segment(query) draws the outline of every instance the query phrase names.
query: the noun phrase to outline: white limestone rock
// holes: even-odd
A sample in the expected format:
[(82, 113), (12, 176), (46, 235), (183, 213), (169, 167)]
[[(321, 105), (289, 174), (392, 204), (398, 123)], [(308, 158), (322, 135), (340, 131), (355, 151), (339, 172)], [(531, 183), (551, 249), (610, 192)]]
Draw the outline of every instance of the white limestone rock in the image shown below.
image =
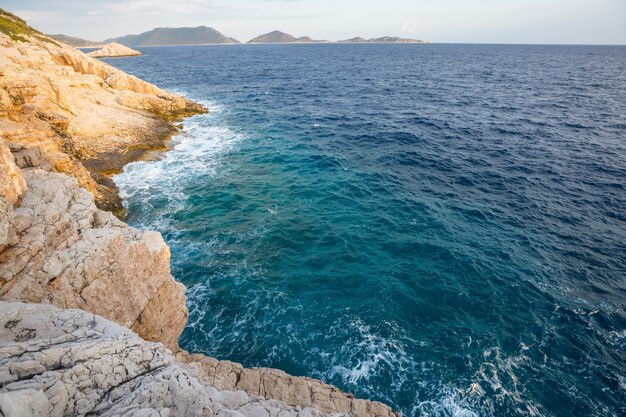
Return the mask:
[(199, 416), (214, 417), (324, 417), (323, 412), (310, 408), (291, 407), (280, 401), (263, 399), (242, 392), (220, 391), (195, 377), (191, 368), (177, 362), (171, 352), (159, 343), (146, 342), (129, 330), (98, 316), (78, 310), (62, 310), (52, 306), (16, 303), (0, 302), (0, 415), (7, 417), (55, 416), (129, 416), (190, 417)]
[(137, 332), (145, 339), (162, 342), (171, 349), (176, 349), (178, 338), (186, 322), (185, 289), (170, 274), (170, 252), (159, 233), (141, 231), (128, 226), (109, 213), (96, 208), (92, 194), (80, 187), (76, 180), (63, 174), (53, 173), (37, 169), (23, 170), (28, 188), (13, 216), (5, 220), (18, 235), (0, 254), (0, 300), (42, 303), (49, 303), (62, 308), (79, 308), (103, 316)]
[(110, 57), (118, 57), (139, 56), (143, 53), (130, 48), (115, 42), (112, 42), (105, 45), (101, 48), (97, 50), (88, 53), (87, 55), (95, 58)]

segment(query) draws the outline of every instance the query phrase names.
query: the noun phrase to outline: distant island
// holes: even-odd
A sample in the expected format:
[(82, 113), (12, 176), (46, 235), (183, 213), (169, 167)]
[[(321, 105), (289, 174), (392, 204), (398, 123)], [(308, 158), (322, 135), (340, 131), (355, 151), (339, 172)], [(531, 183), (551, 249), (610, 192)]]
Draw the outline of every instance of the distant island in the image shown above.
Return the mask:
[(314, 40), (308, 36), (304, 36), (297, 38), (290, 34), (276, 30), (269, 33), (261, 35), (247, 42), (249, 44), (269, 44), (292, 43), (328, 43), (331, 41), (321, 40)]
[[(140, 34), (130, 35), (107, 39), (103, 42), (97, 42), (60, 34), (50, 35), (53, 39), (78, 48), (100, 47), (106, 44), (114, 42), (129, 47), (156, 46), (197, 45), (220, 44), (240, 44), (241, 42), (234, 38), (226, 36), (212, 27), (200, 26), (198, 27), (164, 28), (157, 28)], [(337, 41), (321, 40), (316, 40), (308, 36), (297, 37), (278, 30), (258, 36), (247, 42), (247, 44), (280, 44), (303, 43), (398, 43), (408, 44), (429, 43), (428, 41), (388, 36), (368, 39), (360, 37)]]
[(412, 39), (408, 39), (397, 37), (392, 37), (388, 36), (376, 38), (367, 39), (359, 37), (334, 42), (326, 40), (315, 40), (308, 36), (296, 37), (290, 34), (276, 30), (257, 37), (247, 42), (249, 44), (273, 44), (296, 43), (428, 43), (427, 41)]
[(151, 46), (199, 45), (214, 44), (237, 44), (241, 42), (233, 38), (227, 37), (220, 32), (213, 28), (205, 26), (197, 27), (167, 28), (158, 28), (136, 35), (129, 35), (108, 39), (104, 43), (114, 42), (131, 47)]
[(79, 48), (99, 47), (105, 44), (102, 42), (97, 42), (83, 39), (76, 37), (69, 36), (61, 34), (56, 34), (52, 35), (46, 35), (53, 39), (63, 43), (67, 45)]
[(345, 40), (338, 41), (337, 43), (429, 43), (428, 41), (402, 38), (398, 37), (392, 37), (387, 36), (383, 37), (366, 39), (361, 37), (357, 37)]

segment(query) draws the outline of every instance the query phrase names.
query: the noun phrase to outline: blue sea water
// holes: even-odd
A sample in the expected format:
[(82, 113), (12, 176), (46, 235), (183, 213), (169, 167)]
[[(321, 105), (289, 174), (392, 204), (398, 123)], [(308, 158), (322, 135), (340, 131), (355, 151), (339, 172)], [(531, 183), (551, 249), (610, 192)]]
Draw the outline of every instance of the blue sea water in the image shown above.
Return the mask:
[(189, 322), (180, 341), (183, 348), (253, 366), (267, 366), (322, 379), (360, 397), (384, 401), (408, 416), (625, 416), (626, 408), (626, 47), (453, 45), (254, 45), (144, 48), (142, 57), (108, 60), (117, 67), (207, 105), (212, 113), (187, 119), (184, 133), (174, 139), (172, 150), (160, 160), (132, 163), (115, 179), (126, 202), (130, 225), (161, 231), (171, 248), (173, 275), (188, 287)]

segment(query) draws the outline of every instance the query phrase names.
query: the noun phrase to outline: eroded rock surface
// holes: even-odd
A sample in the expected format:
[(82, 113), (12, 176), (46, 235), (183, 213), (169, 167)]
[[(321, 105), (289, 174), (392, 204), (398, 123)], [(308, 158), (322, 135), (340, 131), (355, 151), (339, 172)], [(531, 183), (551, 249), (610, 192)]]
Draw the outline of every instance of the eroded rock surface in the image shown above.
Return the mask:
[(51, 304), (64, 308), (78, 308), (98, 314), (132, 329), (148, 340), (162, 342), (171, 349), (177, 349), (177, 340), (186, 322), (187, 314), (183, 285), (176, 282), (170, 274), (170, 252), (159, 233), (142, 231), (129, 227), (109, 213), (95, 207), (93, 196), (79, 185), (75, 179), (62, 174), (27, 168), (23, 173), (29, 188), (21, 197), (21, 203), (12, 216), (3, 216), (14, 236), (0, 253), (0, 299), (4, 300)]
[(88, 53), (87, 55), (91, 57), (97, 58), (108, 57), (120, 57), (137, 56), (142, 55), (142, 53), (128, 47), (115, 42), (112, 42), (105, 45), (101, 48), (97, 50)]
[(15, 209), (26, 189), (26, 184), (21, 171), (15, 164), (13, 155), (12, 155), (1, 136), (0, 137), (0, 252), (8, 245), (17, 243), (18, 239), (15, 229)]
[(324, 413), (312, 408), (292, 407), (280, 401), (268, 400), (244, 393), (217, 389), (194, 375), (194, 369), (177, 362), (169, 350), (159, 343), (145, 342), (129, 330), (95, 315), (78, 310), (61, 310), (51, 306), (0, 302), (0, 415), (7, 417), (53, 416), (154, 416), (186, 417), (201, 416), (240, 417), (323, 417)]
[(324, 413), (343, 413), (358, 417), (400, 417), (390, 407), (379, 402), (357, 399), (353, 395), (343, 392), (337, 388), (312, 378), (292, 376), (281, 370), (269, 368), (245, 368), (240, 364), (229, 361), (222, 361), (199, 354), (190, 355), (186, 352), (182, 351), (177, 354), (177, 359), (196, 368), (199, 377), (216, 388), (222, 390), (241, 390), (250, 395), (279, 400), (291, 406), (312, 407)]
[[(207, 111), (202, 106), (184, 98), (168, 92), (88, 56), (73, 48), (56, 42), (42, 35), (20, 35), (14, 39), (0, 32), (0, 131), (16, 157), (18, 165), (23, 168), (35, 167), (65, 173), (75, 177), (83, 187), (93, 193), (100, 207), (122, 214), (123, 210), (114, 186), (108, 175), (118, 171), (127, 163), (137, 159), (150, 150), (163, 149), (170, 136), (177, 131), (172, 121), (188, 115)], [(15, 18), (0, 11), (0, 18), (8, 21)]]

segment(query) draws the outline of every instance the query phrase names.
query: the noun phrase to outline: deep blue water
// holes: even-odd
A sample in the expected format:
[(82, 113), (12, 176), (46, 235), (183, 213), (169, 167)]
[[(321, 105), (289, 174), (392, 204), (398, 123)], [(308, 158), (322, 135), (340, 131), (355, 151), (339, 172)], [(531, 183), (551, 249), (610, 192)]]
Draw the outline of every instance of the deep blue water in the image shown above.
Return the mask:
[(362, 397), (384, 401), (409, 416), (625, 416), (626, 408), (626, 47), (493, 46), (485, 45), (258, 45), (144, 48), (142, 57), (108, 61), (117, 67), (206, 104), (213, 112), (185, 121), (186, 133), (176, 138), (174, 148), (160, 161), (133, 163), (116, 180), (127, 203), (130, 224), (161, 231), (171, 248), (174, 276), (188, 287), (189, 323), (180, 341), (184, 348), (252, 366), (269, 366), (322, 379)]

